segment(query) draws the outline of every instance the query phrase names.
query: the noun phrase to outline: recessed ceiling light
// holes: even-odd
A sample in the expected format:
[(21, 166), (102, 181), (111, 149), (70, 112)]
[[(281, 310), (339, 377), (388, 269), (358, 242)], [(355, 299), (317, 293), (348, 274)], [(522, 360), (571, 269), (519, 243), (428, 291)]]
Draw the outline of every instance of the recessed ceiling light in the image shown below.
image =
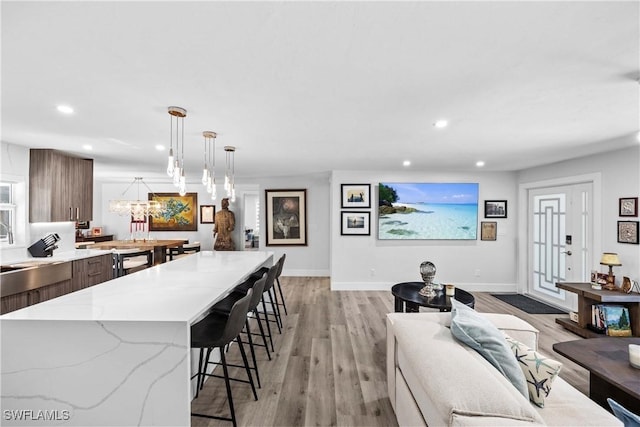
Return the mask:
[(636, 136), (637, 141), (640, 142), (640, 131), (639, 131)]
[(67, 114), (73, 114), (74, 111), (72, 107), (65, 105), (59, 105), (58, 104), (57, 109), (60, 113)]
[(411, 162), (409, 160), (405, 160), (404, 162), (403, 160), (403, 166), (407, 167), (411, 165)]
[(439, 128), (444, 128), (448, 126), (448, 121), (443, 119), (442, 119), (440, 120), (439, 120), (434, 123), (434, 127)]
[(156, 150), (159, 151), (164, 151), (166, 146), (162, 145), (159, 144), (155, 146)]
[(476, 164), (477, 167), (483, 167), (485, 166), (485, 162), (483, 161), (477, 161)]
[(90, 145), (87, 144), (83, 145), (83, 148), (88, 151), (94, 150), (92, 149), (94, 148)]

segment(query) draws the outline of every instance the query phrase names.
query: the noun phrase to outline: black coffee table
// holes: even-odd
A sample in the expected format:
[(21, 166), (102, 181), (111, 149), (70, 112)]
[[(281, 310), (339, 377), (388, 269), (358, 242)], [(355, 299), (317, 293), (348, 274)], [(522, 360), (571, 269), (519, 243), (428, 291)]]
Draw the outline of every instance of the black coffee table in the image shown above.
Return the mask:
[[(420, 306), (432, 308), (436, 308), (443, 312), (451, 311), (451, 297), (445, 295), (444, 289), (436, 294), (436, 296), (428, 298), (419, 294), (419, 292), (424, 286), (424, 282), (404, 282), (396, 284), (392, 288), (392, 293), (395, 299), (395, 312), (418, 312)], [(455, 299), (460, 302), (472, 308), (474, 307), (475, 299), (471, 293), (457, 287), (455, 289)]]

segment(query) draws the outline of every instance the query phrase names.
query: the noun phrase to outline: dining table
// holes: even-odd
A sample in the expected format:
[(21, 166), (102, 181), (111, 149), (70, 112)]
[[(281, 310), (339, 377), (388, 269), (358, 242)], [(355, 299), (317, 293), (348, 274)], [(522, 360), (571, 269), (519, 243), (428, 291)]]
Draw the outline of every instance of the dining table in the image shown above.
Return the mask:
[(104, 249), (108, 250), (113, 249), (128, 249), (153, 250), (154, 266), (166, 262), (166, 257), (167, 249), (172, 248), (181, 248), (189, 240), (179, 239), (137, 239), (135, 240), (116, 240), (101, 242), (97, 242), (86, 246), (87, 248), (94, 249)]

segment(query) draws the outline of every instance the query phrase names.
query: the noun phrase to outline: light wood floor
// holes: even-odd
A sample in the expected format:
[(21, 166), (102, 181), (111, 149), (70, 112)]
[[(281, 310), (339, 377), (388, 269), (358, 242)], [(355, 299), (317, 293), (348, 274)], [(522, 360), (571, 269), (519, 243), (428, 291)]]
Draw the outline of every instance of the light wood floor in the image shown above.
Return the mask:
[[(395, 416), (388, 399), (385, 368), (386, 354), (386, 333), (385, 314), (394, 310), (391, 292), (357, 291), (330, 292), (329, 278), (281, 277), (289, 314), (284, 317), (284, 329), (282, 335), (275, 333), (275, 354), (270, 362), (262, 348), (257, 350), (262, 386), (258, 391), (259, 400), (254, 402), (249, 385), (232, 382), (232, 389), (239, 426), (397, 426)], [(552, 351), (552, 343), (580, 339), (555, 323), (556, 315), (529, 315), (485, 293), (475, 293), (476, 309), (481, 312), (496, 312), (513, 314), (525, 320), (541, 331), (539, 342), (540, 351), (565, 363), (560, 376), (586, 394), (588, 390), (588, 372)], [(229, 416), (224, 380), (211, 378), (192, 405), (192, 411)], [(230, 422), (192, 417), (192, 426), (230, 426)], [(238, 362), (240, 358), (236, 345), (228, 353), (228, 360)], [(231, 368), (231, 375), (246, 378), (239, 370)]]

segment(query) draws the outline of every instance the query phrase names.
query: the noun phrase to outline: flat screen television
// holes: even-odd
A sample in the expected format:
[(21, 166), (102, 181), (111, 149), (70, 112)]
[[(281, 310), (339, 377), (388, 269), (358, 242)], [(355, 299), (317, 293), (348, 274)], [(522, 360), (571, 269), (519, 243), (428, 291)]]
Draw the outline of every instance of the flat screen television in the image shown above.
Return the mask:
[(378, 183), (378, 240), (402, 239), (433, 240), (477, 240), (479, 183)]

